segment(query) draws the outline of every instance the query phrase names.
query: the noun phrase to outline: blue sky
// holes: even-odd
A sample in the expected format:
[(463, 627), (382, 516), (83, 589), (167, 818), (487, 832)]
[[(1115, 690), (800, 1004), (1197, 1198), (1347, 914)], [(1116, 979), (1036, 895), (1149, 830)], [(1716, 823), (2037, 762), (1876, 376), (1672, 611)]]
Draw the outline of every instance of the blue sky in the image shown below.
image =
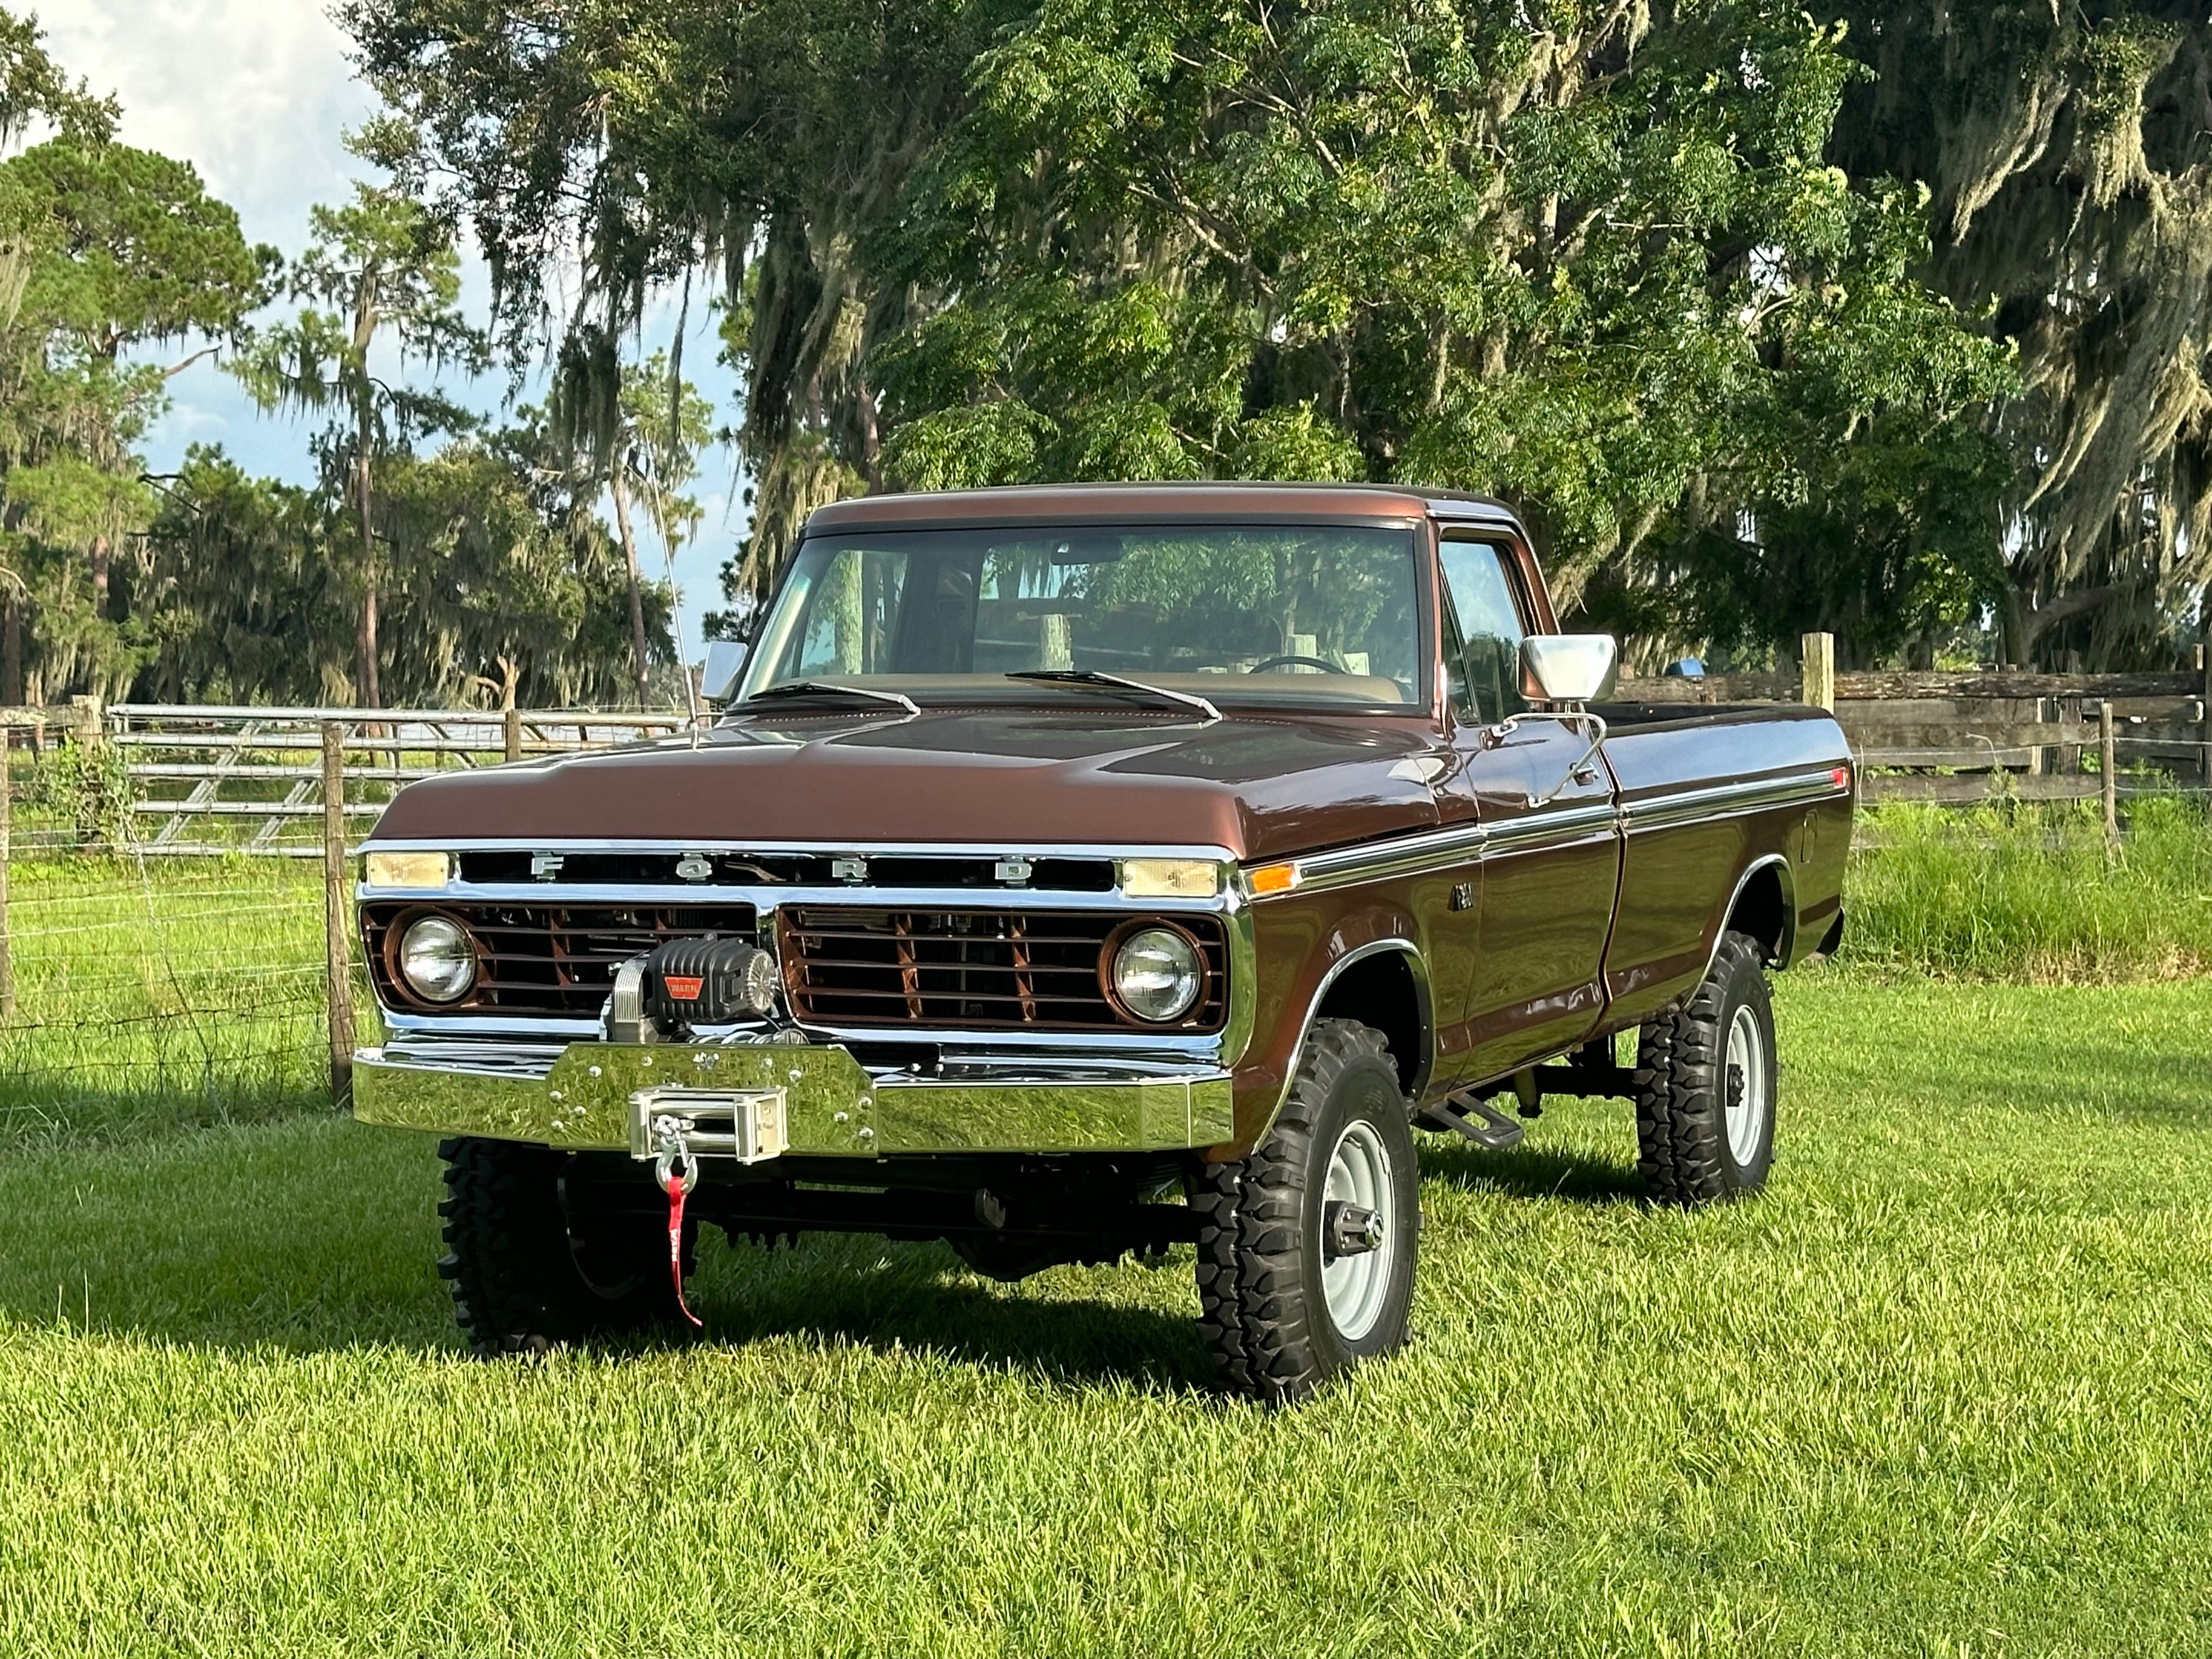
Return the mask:
[[(313, 0), (73, 0), (40, 14), (51, 52), (70, 70), (123, 102), (122, 140), (192, 161), (213, 191), (238, 210), (246, 237), (295, 254), (304, 244), (312, 206), (343, 199), (368, 169), (344, 151), (343, 132), (374, 111), (374, 98), (351, 74), (346, 40)], [(171, 471), (191, 443), (218, 443), (252, 471), (302, 483), (311, 475), (306, 420), (262, 416), (217, 364), (208, 361), (188, 368), (173, 381), (173, 405), (146, 446), (151, 471)], [(716, 574), (744, 528), (731, 456), (718, 450), (705, 457), (694, 491), (706, 512), (697, 542), (678, 550), (675, 566), (690, 653), (698, 653), (700, 614), (720, 602)], [(684, 357), (687, 374), (715, 404), (720, 423), (735, 424), (740, 388), (715, 360), (716, 343), (702, 307), (694, 306)], [(507, 388), (504, 374), (450, 390), (487, 413), (495, 410)], [(481, 321), (489, 293), (483, 265), (471, 258), (465, 273), (465, 299)], [(678, 310), (672, 295), (647, 331), (646, 349), (668, 343)], [(660, 569), (661, 552), (647, 534), (640, 552), (650, 571)]]

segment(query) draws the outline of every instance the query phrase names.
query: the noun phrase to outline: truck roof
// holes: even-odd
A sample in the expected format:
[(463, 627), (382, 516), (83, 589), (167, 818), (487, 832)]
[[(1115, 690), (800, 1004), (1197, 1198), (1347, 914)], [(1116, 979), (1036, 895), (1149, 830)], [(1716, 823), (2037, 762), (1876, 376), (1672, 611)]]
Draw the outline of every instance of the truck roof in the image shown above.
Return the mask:
[(1503, 503), (1472, 493), (1385, 485), (1197, 481), (1018, 486), (962, 491), (887, 494), (840, 501), (817, 509), (806, 521), (805, 533), (865, 528), (1101, 522), (1179, 522), (1340, 520), (1352, 521), (1400, 520), (1436, 517), (1483, 523), (1519, 532), (1518, 521)]

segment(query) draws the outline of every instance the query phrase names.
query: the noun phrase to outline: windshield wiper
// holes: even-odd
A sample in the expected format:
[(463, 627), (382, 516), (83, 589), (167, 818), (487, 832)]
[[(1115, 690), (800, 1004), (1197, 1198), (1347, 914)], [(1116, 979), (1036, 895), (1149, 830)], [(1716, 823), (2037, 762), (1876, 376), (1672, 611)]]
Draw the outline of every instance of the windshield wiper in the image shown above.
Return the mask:
[(740, 709), (765, 701), (827, 696), (846, 696), (898, 707), (910, 715), (920, 715), (923, 711), (911, 699), (900, 693), (818, 680), (797, 680), (781, 683), (750, 695), (736, 707)]
[(1220, 721), (1224, 718), (1215, 705), (1203, 697), (1101, 671), (1085, 669), (1015, 671), (1006, 673), (1006, 678), (1046, 683), (1120, 688), (1164, 699), (1200, 710), (1212, 721)]

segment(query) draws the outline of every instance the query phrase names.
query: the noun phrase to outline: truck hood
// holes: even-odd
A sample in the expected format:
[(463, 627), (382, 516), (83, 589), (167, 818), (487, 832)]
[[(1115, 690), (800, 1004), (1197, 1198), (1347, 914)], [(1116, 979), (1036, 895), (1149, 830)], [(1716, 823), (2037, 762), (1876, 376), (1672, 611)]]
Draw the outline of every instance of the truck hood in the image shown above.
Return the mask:
[(377, 824), (377, 840), (493, 841), (516, 846), (588, 839), (758, 843), (1219, 846), (1248, 860), (1275, 858), (1434, 824), (1438, 815), (1426, 779), (1441, 769), (1442, 752), (1425, 720), (1245, 717), (1209, 723), (1144, 712), (1048, 711), (927, 710), (919, 716), (781, 714), (732, 720), (701, 736), (456, 774), (416, 783), (397, 796)]

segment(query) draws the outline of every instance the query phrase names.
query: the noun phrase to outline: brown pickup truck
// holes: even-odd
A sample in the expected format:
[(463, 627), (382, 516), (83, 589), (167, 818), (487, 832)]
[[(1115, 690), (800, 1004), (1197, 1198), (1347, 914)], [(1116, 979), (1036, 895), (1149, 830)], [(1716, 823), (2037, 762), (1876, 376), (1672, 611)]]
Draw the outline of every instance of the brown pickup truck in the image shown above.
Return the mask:
[(1836, 946), (1854, 777), (1838, 726), (1814, 708), (1645, 707), (1615, 699), (1613, 641), (1561, 634), (1523, 529), (1495, 501), (1396, 488), (1190, 484), (1033, 489), (854, 500), (816, 512), (742, 664), (710, 663), (720, 718), (678, 739), (417, 783), (394, 799), (367, 847), (359, 920), (388, 1039), (356, 1058), (356, 1115), (446, 1134), (447, 1274), (474, 1348), (511, 1352), (688, 1316), (682, 1287), (699, 1220), (762, 1242), (823, 1230), (945, 1241), (975, 1269), (1010, 1280), (1049, 1265), (1195, 1245), (1200, 1327), (1233, 1388), (1285, 1401), (1405, 1338), (1419, 1243), (1416, 1130), (1510, 1147), (1547, 1093), (1631, 1099), (1651, 1196), (1695, 1204), (1756, 1191), (1769, 1172), (1778, 1073), (1767, 974)]

